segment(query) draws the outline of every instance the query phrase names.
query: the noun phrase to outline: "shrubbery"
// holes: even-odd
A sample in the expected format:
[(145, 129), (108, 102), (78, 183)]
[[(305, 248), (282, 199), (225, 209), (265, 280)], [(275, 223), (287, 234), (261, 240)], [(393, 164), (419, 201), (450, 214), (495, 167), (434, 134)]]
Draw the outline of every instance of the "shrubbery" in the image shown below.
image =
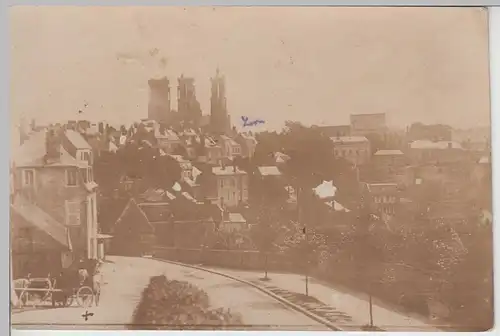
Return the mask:
[(185, 281), (168, 280), (164, 275), (151, 277), (149, 284), (144, 290), (140, 301), (134, 314), (133, 321), (128, 329), (143, 330), (188, 330), (211, 329), (219, 330), (224, 329), (234, 329), (234, 326), (241, 325), (242, 321), (241, 317), (223, 309), (224, 308), (214, 309), (210, 307), (209, 300), (207, 293), (195, 286)]

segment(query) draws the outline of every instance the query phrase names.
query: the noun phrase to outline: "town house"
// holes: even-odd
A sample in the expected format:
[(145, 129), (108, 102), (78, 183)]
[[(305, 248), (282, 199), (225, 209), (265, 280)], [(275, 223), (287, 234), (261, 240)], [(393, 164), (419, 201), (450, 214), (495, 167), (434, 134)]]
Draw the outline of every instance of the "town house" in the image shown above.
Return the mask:
[(94, 181), (92, 168), (93, 158), (91, 147), (78, 132), (71, 130), (65, 130), (59, 127), (49, 127), (46, 132), (38, 132), (32, 135), (19, 149), (14, 155), (14, 188), (13, 203), (14, 207), (36, 209), (36, 213), (45, 213), (44, 218), (53, 223), (58, 223), (64, 228), (57, 231), (68, 230), (73, 252), (71, 258), (98, 258), (98, 248), (97, 244), (98, 232), (96, 197), (97, 185)]
[(257, 144), (257, 142), (255, 138), (251, 133), (244, 132), (239, 134), (238, 135), (235, 139), (235, 140), (241, 147), (241, 157), (252, 158), (254, 155)]
[(248, 174), (235, 166), (228, 166), (222, 165), (220, 166), (212, 167), (212, 172), (216, 179), (217, 200), (216, 201), (222, 208), (229, 207), (234, 207), (239, 205), (248, 201)]
[(371, 154), (370, 151), (370, 142), (366, 137), (362, 136), (342, 136), (340, 137), (334, 137), (330, 138), (334, 144), (334, 151), (335, 157), (343, 158), (355, 165), (363, 165), (369, 162)]
[(221, 134), (220, 138), (220, 142), (222, 149), (223, 153), (223, 157), (232, 160), (234, 157), (243, 155), (242, 154), (242, 149), (241, 145), (236, 142), (236, 141), (229, 137)]

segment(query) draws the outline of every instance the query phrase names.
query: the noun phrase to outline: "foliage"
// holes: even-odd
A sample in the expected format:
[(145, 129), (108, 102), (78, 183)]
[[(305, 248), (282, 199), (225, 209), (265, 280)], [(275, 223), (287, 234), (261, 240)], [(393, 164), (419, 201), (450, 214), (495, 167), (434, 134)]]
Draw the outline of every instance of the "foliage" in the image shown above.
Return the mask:
[(168, 280), (164, 275), (151, 277), (149, 284), (144, 290), (140, 301), (134, 313), (133, 322), (128, 329), (143, 330), (166, 330), (181, 329), (185, 330), (214, 329), (221, 330), (243, 324), (241, 317), (223, 309), (211, 309), (208, 294), (196, 286), (184, 281)]
[(167, 155), (161, 155), (158, 148), (150, 147), (145, 144), (141, 145), (136, 142), (131, 142), (122, 147), (115, 153), (109, 153), (97, 157), (94, 165), (96, 181), (104, 194), (108, 194), (118, 188), (121, 177), (126, 176), (136, 179), (141, 179), (145, 182), (147, 186), (167, 189), (180, 179), (181, 173), (181, 169), (179, 163), (174, 159)]

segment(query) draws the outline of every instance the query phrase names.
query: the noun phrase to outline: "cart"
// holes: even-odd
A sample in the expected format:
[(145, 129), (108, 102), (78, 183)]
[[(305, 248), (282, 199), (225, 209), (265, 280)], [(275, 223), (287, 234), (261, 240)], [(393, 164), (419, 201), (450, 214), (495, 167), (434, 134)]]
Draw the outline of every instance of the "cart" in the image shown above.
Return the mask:
[(51, 278), (49, 273), (49, 276), (45, 278), (23, 278), (14, 280), (15, 287), (14, 289), (19, 299), (19, 305), (22, 307), (28, 306), (37, 307), (42, 306), (46, 303), (50, 303), (54, 307), (58, 304), (65, 306), (71, 306), (75, 300), (80, 307), (88, 307), (92, 305), (95, 296), (91, 287), (85, 284), (76, 286), (72, 286), (68, 289), (56, 288), (57, 280)]

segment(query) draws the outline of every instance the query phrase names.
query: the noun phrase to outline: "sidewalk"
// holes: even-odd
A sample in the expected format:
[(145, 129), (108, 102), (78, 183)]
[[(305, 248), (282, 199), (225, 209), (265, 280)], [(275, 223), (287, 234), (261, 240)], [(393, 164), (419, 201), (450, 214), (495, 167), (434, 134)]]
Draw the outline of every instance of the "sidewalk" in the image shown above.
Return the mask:
[[(313, 278), (309, 278), (309, 295), (329, 306), (351, 317), (344, 322), (344, 327), (348, 328), (359, 327), (369, 324), (369, 298), (363, 299), (325, 285)], [(373, 303), (373, 319), (374, 325), (386, 331), (429, 331), (438, 332), (443, 330), (436, 327), (423, 319), (390, 310)], [(262, 286), (269, 289), (274, 287), (296, 293), (305, 294), (305, 275), (290, 274), (268, 273), (270, 281), (260, 281), (264, 273), (259, 273), (244, 271), (209, 268), (215, 270), (231, 275)]]

